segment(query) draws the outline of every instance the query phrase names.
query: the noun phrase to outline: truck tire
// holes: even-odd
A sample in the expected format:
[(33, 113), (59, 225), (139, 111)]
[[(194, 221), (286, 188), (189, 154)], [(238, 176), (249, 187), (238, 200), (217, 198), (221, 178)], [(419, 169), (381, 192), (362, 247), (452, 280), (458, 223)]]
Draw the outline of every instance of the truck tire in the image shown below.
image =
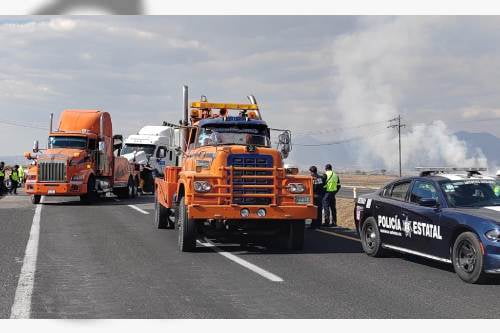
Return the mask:
[(288, 240), (287, 245), (287, 249), (296, 251), (298, 250), (302, 250), (304, 245), (304, 238), (305, 220), (300, 220), (296, 221), (290, 221), (289, 224)]
[(88, 204), (96, 201), (97, 197), (97, 193), (95, 179), (93, 176), (90, 176), (87, 185), (87, 193), (83, 195), (80, 196), (80, 200), (84, 203)]
[(31, 198), (31, 202), (34, 204), (40, 204), (41, 199), (41, 195), (32, 195)]
[(366, 254), (373, 257), (379, 257), (383, 255), (383, 251), (381, 241), (380, 233), (378, 229), (376, 221), (372, 216), (366, 219), (361, 228), (360, 236), (363, 249)]
[(452, 258), (453, 267), (458, 276), (464, 281), (471, 284), (482, 283), (487, 279), (486, 274), (483, 269), (484, 264), (484, 260), (481, 248), (481, 244), (476, 234), (469, 232), (464, 232), (458, 236), (453, 245)]
[(129, 180), (126, 187), (124, 188), (120, 188), (114, 191), (115, 195), (117, 195), (119, 199), (124, 199), (135, 198), (137, 195), (137, 188), (132, 178), (129, 178)]
[(169, 227), (170, 225), (168, 218), (169, 210), (159, 203), (158, 199), (159, 198), (155, 197), (155, 217), (154, 222), (155, 226), (159, 229), (165, 229)]
[(196, 229), (196, 224), (194, 219), (189, 219), (188, 216), (187, 208), (185, 204), (185, 199), (186, 198), (182, 197), (179, 203), (179, 209), (178, 222), (179, 226), (178, 235), (178, 242), (179, 250), (183, 252), (193, 252), (196, 248), (196, 240), (197, 236)]

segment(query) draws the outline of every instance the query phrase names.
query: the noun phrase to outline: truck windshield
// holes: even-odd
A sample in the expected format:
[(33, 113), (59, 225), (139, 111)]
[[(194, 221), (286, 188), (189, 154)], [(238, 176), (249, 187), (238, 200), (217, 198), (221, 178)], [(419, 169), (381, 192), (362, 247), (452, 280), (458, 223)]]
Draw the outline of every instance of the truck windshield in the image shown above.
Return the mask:
[(197, 146), (224, 145), (250, 145), (268, 147), (270, 146), (270, 141), (267, 133), (267, 129), (263, 127), (261, 128), (254, 127), (252, 128), (248, 128), (236, 126), (230, 127), (204, 127), (200, 129), (197, 141)]
[(499, 185), (493, 180), (462, 180), (458, 181), (443, 181), (440, 185), (444, 192), (451, 207), (475, 207), (496, 206), (500, 206), (500, 192), (498, 188)]
[(144, 151), (146, 155), (153, 155), (155, 150), (155, 145), (135, 144), (125, 144), (125, 145), (121, 152), (123, 154), (128, 154), (136, 152)]
[(49, 137), (49, 149), (60, 148), (67, 148), (86, 149), (87, 147), (87, 138), (83, 137), (65, 136), (53, 136)]

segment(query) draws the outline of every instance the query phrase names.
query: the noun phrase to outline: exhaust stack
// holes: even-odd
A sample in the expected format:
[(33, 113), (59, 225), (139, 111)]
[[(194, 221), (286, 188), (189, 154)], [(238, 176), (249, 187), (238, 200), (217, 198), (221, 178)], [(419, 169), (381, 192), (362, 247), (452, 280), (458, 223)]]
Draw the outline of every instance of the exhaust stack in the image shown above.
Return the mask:
[(49, 130), (49, 134), (53, 132), (53, 118), (54, 114), (52, 113), (50, 113), (50, 121)]
[[(189, 122), (189, 105), (188, 86), (184, 84), (183, 89), (183, 117), (182, 126), (188, 126)], [(188, 133), (188, 129), (183, 127), (182, 131), (181, 142), (182, 151), (186, 151), (187, 147)]]
[(257, 102), (254, 96), (255, 95), (251, 95), (247, 96), (247, 97), (251, 104), (257, 105)]

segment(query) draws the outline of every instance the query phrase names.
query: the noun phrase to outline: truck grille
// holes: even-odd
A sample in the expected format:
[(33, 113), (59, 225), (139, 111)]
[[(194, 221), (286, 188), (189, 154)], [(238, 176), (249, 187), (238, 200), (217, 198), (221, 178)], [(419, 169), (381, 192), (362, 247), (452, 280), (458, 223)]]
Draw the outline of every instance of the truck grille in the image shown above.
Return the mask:
[(66, 161), (52, 161), (48, 162), (42, 161), (38, 165), (38, 181), (45, 182), (66, 182)]
[[(240, 194), (272, 194), (273, 190), (270, 188), (254, 188), (248, 187), (244, 188), (238, 187), (244, 185), (273, 185), (273, 179), (253, 178), (248, 176), (271, 176), (273, 175), (272, 171), (252, 170), (233, 170), (233, 204), (244, 205), (270, 205), (272, 200), (271, 198), (254, 197), (239, 197)], [(249, 154), (233, 154), (228, 157), (227, 166), (253, 168), (273, 168), (273, 159), (271, 155)], [(242, 176), (246, 176), (245, 178), (237, 178)]]

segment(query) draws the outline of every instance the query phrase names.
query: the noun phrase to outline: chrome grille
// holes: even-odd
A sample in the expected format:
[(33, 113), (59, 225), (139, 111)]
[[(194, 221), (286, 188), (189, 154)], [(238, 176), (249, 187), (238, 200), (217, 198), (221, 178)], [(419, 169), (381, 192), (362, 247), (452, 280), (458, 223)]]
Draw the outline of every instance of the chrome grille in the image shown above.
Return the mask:
[(38, 165), (38, 181), (45, 182), (66, 182), (66, 161), (40, 161)]
[[(233, 204), (246, 205), (267, 205), (271, 204), (271, 198), (255, 197), (243, 197), (238, 195), (265, 194), (271, 194), (274, 192), (269, 188), (259, 188), (258, 185), (273, 185), (273, 180), (266, 178), (259, 178), (259, 176), (272, 176), (272, 171), (250, 170), (235, 170), (233, 180)], [(273, 159), (271, 155), (249, 154), (231, 154), (228, 159), (228, 166), (251, 168), (273, 168)], [(248, 186), (257, 185), (255, 188), (250, 187), (242, 188), (242, 185)], [(244, 176), (246, 178), (238, 178)], [(256, 176), (256, 178), (250, 177), (252, 176)]]

